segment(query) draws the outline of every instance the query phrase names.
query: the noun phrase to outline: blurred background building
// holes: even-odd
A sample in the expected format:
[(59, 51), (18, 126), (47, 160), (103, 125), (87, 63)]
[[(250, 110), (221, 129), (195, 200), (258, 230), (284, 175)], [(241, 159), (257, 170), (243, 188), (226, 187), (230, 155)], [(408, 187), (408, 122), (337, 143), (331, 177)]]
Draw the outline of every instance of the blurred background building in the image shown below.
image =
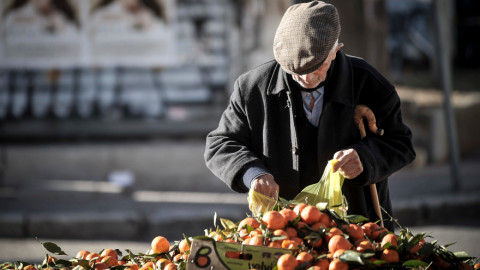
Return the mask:
[[(221, 113), (225, 107), (237, 76), (251, 68), (273, 58), (272, 47), (274, 33), (282, 15), (289, 5), (300, 1), (286, 0), (109, 0), (1, 0), (0, 29), (0, 186), (11, 186), (18, 182), (36, 179), (107, 179), (112, 171), (122, 168), (134, 173), (142, 181), (156, 181), (163, 176), (156, 166), (161, 158), (153, 154), (121, 161), (111, 156), (134, 155), (136, 150), (159, 140), (189, 138), (203, 140), (208, 131), (216, 127)], [(397, 86), (403, 102), (405, 118), (414, 131), (414, 140), (419, 156), (414, 166), (448, 161), (448, 153), (440, 73), (435, 6), (439, 0), (331, 0), (338, 8), (342, 23), (341, 42), (345, 43), (344, 52), (364, 58), (376, 67)], [(448, 47), (453, 75), (453, 102), (461, 155), (466, 155), (480, 148), (480, 130), (473, 128), (480, 113), (480, 39), (480, 2), (473, 0), (452, 0), (440, 19), (447, 22)], [(172, 188), (167, 180), (161, 187), (167, 189)], [(162, 149), (157, 155), (170, 155)], [(119, 149), (129, 149), (126, 153), (119, 154)], [(135, 144), (126, 148), (125, 143)]]

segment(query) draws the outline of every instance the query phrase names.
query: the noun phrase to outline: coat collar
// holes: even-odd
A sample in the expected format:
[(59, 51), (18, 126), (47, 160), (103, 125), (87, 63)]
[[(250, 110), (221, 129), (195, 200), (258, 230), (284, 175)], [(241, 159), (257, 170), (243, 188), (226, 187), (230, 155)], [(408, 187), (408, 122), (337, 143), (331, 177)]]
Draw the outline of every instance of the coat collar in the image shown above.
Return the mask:
[[(354, 101), (353, 97), (354, 93), (353, 84), (353, 77), (351, 64), (347, 57), (343, 52), (339, 51), (336, 56), (334, 73), (325, 86), (326, 98), (332, 101), (340, 103), (353, 108), (354, 106)], [(267, 87), (267, 95), (277, 95), (283, 91), (290, 90), (284, 78), (285, 71), (276, 63)]]

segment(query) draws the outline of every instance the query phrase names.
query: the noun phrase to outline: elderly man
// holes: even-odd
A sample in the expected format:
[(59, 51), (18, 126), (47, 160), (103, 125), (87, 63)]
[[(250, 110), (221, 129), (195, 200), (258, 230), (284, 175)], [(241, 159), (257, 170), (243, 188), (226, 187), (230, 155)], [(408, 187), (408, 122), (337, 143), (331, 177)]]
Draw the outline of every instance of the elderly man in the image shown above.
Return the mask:
[[(339, 162), (334, 166), (346, 179), (341, 190), (348, 201), (348, 213), (362, 215), (374, 221), (379, 219), (373, 208), (369, 186), (376, 184), (380, 205), (390, 213), (391, 209), (387, 177), (416, 158), (411, 139), (411, 132), (402, 120), (400, 100), (394, 87), (377, 70), (362, 59), (342, 53), (343, 44), (338, 42), (341, 27), (337, 10), (333, 5), (318, 1), (292, 5), (284, 15), (276, 31), (273, 47), (275, 60), (265, 63), (239, 77), (236, 81), (230, 101), (222, 116), (218, 128), (208, 134), (206, 141), (205, 159), (208, 168), (234, 190), (238, 192), (247, 192), (251, 189), (274, 198), (293, 199), (305, 186), (318, 182), (329, 159), (335, 158)], [(359, 104), (366, 105), (374, 112), (378, 125), (386, 131), (383, 137), (373, 133), (361, 139), (353, 118), (354, 108)], [(393, 225), (388, 221), (384, 226), (393, 231)]]

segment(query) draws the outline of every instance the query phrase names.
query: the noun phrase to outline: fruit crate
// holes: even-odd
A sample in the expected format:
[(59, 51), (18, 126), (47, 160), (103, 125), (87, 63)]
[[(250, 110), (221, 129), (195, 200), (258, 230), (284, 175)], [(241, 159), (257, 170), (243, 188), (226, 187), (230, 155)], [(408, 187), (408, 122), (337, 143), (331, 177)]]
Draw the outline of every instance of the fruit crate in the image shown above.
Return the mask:
[(288, 249), (246, 245), (236, 244), (238, 243), (219, 242), (211, 240), (204, 240), (194, 239), (191, 244), (191, 252), (187, 263), (186, 270), (223, 269), (233, 270), (256, 269), (272, 269), (277, 265), (277, 261), (280, 256), (287, 253), (291, 253), (292, 251)]

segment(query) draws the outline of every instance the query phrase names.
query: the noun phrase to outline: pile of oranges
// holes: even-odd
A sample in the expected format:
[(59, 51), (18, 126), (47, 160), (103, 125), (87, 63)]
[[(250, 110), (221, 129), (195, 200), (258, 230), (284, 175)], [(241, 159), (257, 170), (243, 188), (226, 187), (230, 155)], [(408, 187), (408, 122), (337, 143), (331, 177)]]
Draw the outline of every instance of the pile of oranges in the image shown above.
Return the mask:
[[(351, 218), (353, 222), (341, 218), (333, 212), (326, 210), (322, 210), (312, 205), (302, 203), (288, 206), (280, 210), (269, 211), (258, 217), (247, 217), (239, 222), (237, 227), (233, 229), (229, 227), (224, 230), (209, 231), (209, 236), (215, 236), (215, 240), (250, 245), (290, 249), (291, 253), (280, 256), (277, 263), (278, 270), (297, 269), (310, 269), (314, 270), (331, 269), (405, 269), (409, 268), (422, 269), (471, 269), (475, 261), (468, 257), (460, 258), (440, 245), (427, 242), (425, 234), (414, 235), (407, 229), (402, 229), (401, 234), (396, 234), (373, 222), (357, 217)], [(229, 258), (241, 258), (242, 254), (230, 253)], [(475, 269), (480, 268), (480, 264), (475, 264)]]
[[(18, 266), (11, 263), (0, 264), (0, 270), (14, 270), (18, 269), (27, 270), (101, 270), (109, 269), (124, 270), (170, 270), (185, 269), (190, 247), (190, 241), (187, 239), (183, 239), (172, 244), (163, 236), (156, 236), (151, 243), (151, 247), (146, 254), (134, 254), (128, 250), (128, 254), (123, 256), (121, 251), (117, 249), (104, 249), (99, 252), (84, 250), (80, 250), (75, 257), (69, 260), (58, 259), (52, 256), (48, 256), (43, 263), (38, 265), (22, 263)], [(44, 242), (44, 247), (51, 252), (60, 255), (66, 255), (56, 244), (49, 242), (47, 246)]]
[[(81, 249), (74, 259), (60, 260), (49, 255), (41, 265), (15, 265), (8, 263), (0, 264), (0, 270), (20, 269), (27, 270), (53, 269), (68, 270), (101, 270), (105, 269), (124, 270), (186, 270), (192, 242), (196, 238), (248, 245), (288, 249), (288, 252), (278, 257), (276, 270), (300, 270), (305, 269), (314, 270), (363, 269), (480, 269), (479, 259), (453, 253), (435, 242), (426, 242), (427, 234), (413, 234), (403, 227), (398, 235), (360, 216), (349, 216), (342, 218), (333, 211), (327, 209), (321, 210), (314, 205), (300, 204), (287, 204), (257, 216), (249, 216), (236, 223), (226, 219), (220, 219), (224, 228), (218, 228), (205, 230), (205, 236), (193, 237), (185, 237), (179, 241), (171, 242), (161, 235), (152, 240), (150, 249), (144, 254), (134, 254), (130, 251), (124, 256), (120, 250), (104, 249), (97, 253)], [(43, 246), (51, 253), (62, 255), (61, 248), (52, 243)], [(228, 251), (224, 256), (235, 259), (244, 259), (245, 253)]]

